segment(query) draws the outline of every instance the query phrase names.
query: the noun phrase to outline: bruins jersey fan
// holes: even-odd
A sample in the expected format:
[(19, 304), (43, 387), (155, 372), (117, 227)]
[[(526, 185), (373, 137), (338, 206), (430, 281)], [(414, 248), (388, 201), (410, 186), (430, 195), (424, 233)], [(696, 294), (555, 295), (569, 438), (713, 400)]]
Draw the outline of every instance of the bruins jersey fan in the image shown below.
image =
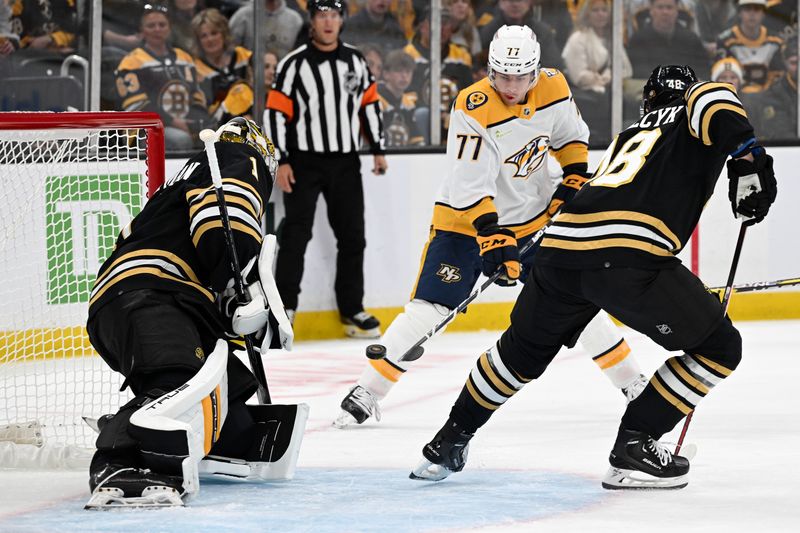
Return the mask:
[(75, 46), (75, 35), (77, 23), (76, 0), (40, 0), (36, 2), (26, 2), (22, 0), (11, 0), (7, 3), (11, 6), (11, 32), (20, 37), (20, 47), (27, 48), (35, 38), (46, 36), (50, 38), (50, 43), (46, 48), (56, 50), (64, 50)]
[(739, 61), (744, 72), (743, 85), (752, 91), (761, 91), (765, 89), (781, 75), (784, 68), (782, 63), (780, 51), (784, 40), (763, 25), (758, 29), (758, 36), (754, 39), (745, 35), (739, 23), (721, 33), (718, 39), (717, 47), (719, 58), (726, 57), (734, 57)]
[(208, 116), (205, 104), (205, 97), (199, 86), (195, 64), (191, 56), (179, 48), (171, 48), (165, 57), (160, 57), (143, 47), (135, 49), (121, 61), (116, 72), (117, 91), (121, 99), (121, 106), (124, 111), (154, 111), (160, 115), (165, 126), (170, 126), (175, 119), (181, 119), (196, 124), (195, 130), (199, 131)]
[[(530, 270), (534, 253), (520, 258), (516, 242), (528, 242), (565, 200), (573, 196), (587, 178), (588, 130), (578, 112), (563, 74), (554, 69), (539, 69), (540, 47), (531, 29), (526, 26), (502, 26), (492, 41), (489, 52), (489, 76), (459, 93), (454, 106), (447, 143), (447, 168), (436, 200), (430, 238), (424, 250), (417, 281), (403, 313), (397, 317), (380, 340), (387, 350), (385, 359), (370, 360), (358, 381), (341, 403), (342, 411), (333, 424), (341, 428), (379, 416), (378, 405), (411, 364), (401, 359), (407, 350), (468, 297), (482, 274), (489, 276), (502, 269), (501, 286), (525, 279), (521, 269)], [(625, 340), (604, 313), (588, 325), (580, 341), (614, 385), (632, 399), (644, 386), (642, 376)], [(546, 166), (551, 153), (562, 166), (564, 177), (556, 186)], [(508, 391), (489, 392), (491, 386), (483, 381), (475, 385), (494, 403)]]
[[(565, 208), (545, 234), (537, 260), (543, 263), (580, 267), (596, 267), (645, 265), (649, 268), (670, 268), (679, 261), (675, 256), (686, 245), (706, 203), (711, 196), (726, 159), (754, 143), (754, 132), (741, 103), (731, 84), (699, 82), (679, 93), (670, 104), (651, 110), (617, 136), (607, 150), (590, 182)], [(682, 198), (682, 209), (676, 209), (672, 198)]]
[(199, 84), (203, 91), (208, 108), (208, 112), (215, 124), (223, 124), (233, 117), (251, 113), (253, 101), (253, 92), (250, 84), (252, 80), (251, 52), (244, 47), (236, 46), (231, 56), (229, 64), (222, 68), (216, 67), (208, 60), (202, 56), (195, 58)]
[(601, 487), (615, 490), (684, 488), (689, 482), (690, 458), (678, 455), (660, 439), (696, 408), (706, 395), (735, 371), (742, 358), (742, 338), (727, 316), (725, 305), (673, 256), (689, 236), (728, 156), (729, 197), (734, 214), (745, 217), (739, 239), (748, 225), (764, 219), (777, 195), (772, 158), (756, 143), (745, 113), (730, 84), (700, 83), (689, 66), (671, 65), (656, 67), (643, 90), (643, 113), (639, 121), (620, 134), (612, 144), (593, 177), (564, 208), (546, 232), (528, 280), (513, 307), (508, 328), (494, 346), (478, 357), (445, 423), (422, 449), (422, 460), (409, 476), (413, 479), (437, 481), (464, 469), (471, 438), (511, 396), (540, 377), (564, 346), (570, 348), (603, 309), (670, 352), (633, 402), (629, 402), (621, 419)]

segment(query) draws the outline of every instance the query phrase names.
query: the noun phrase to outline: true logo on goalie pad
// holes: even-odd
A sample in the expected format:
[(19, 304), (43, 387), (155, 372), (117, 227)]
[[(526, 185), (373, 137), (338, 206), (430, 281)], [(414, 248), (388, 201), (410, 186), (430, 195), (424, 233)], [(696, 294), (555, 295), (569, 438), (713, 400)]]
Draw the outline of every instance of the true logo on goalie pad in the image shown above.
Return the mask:
[(446, 283), (452, 283), (460, 281), (462, 277), (460, 273), (460, 269), (451, 265), (441, 264), (439, 269), (436, 274), (438, 276)]

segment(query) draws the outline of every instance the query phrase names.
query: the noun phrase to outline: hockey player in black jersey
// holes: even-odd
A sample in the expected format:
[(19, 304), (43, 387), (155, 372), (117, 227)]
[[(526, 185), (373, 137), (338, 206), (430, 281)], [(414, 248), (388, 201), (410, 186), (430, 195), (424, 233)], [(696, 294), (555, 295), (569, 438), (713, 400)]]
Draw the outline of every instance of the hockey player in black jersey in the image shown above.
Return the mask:
[[(271, 276), (272, 255), (262, 228), (277, 164), (273, 147), (253, 121), (237, 117), (220, 128), (216, 149), (223, 182), (222, 186), (237, 256), (252, 301), (238, 308), (230, 296), (233, 275), (219, 207), (205, 151), (193, 157), (177, 175), (161, 186), (136, 218), (121, 232), (112, 255), (102, 264), (91, 294), (87, 330), (92, 344), (112, 370), (122, 373), (135, 397), (112, 416), (100, 418), (96, 452), (90, 467), (90, 487), (94, 494), (87, 507), (178, 505), (198, 492), (199, 474), (210, 469), (201, 459), (214, 456), (217, 463), (229, 464), (231, 459), (263, 466), (272, 461), (270, 446), (264, 446), (266, 421), (278, 406), (244, 406), (258, 385), (247, 367), (231, 352), (225, 340), (254, 333), (264, 348), (291, 345), (292, 333)], [(237, 472), (244, 477), (260, 477), (249, 473)]]
[(777, 192), (771, 157), (756, 143), (752, 127), (733, 88), (728, 84), (699, 82), (689, 66), (656, 67), (644, 88), (642, 117), (614, 139), (590, 180), (564, 208), (544, 235), (531, 275), (512, 310), (510, 326), (495, 345), (482, 355), (450, 412), (449, 420), (423, 450), (424, 458), (411, 474), (414, 479), (439, 480), (464, 467), (469, 441), (477, 429), (510, 397), (530, 381), (539, 377), (562, 346), (572, 346), (584, 327), (601, 308), (669, 350), (684, 352), (670, 358), (657, 370), (642, 393), (626, 407), (610, 457), (611, 466), (602, 484), (606, 489), (680, 488), (688, 484), (689, 461), (673, 454), (657, 440), (675, 426), (716, 385), (735, 370), (741, 358), (742, 339), (722, 309), (720, 302), (675, 256), (687, 242), (727, 160), (730, 200), (735, 216), (745, 218), (744, 223), (757, 223), (766, 216)]

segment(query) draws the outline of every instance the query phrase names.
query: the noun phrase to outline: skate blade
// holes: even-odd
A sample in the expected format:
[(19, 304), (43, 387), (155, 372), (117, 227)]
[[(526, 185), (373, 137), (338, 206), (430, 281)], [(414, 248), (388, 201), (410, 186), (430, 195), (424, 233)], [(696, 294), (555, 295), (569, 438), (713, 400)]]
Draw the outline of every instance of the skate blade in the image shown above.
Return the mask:
[(378, 327), (366, 330), (360, 328), (354, 325), (349, 325), (344, 325), (344, 332), (347, 337), (361, 339), (376, 339), (380, 338), (381, 334), (380, 328)]
[(95, 490), (90, 499), (84, 507), (85, 510), (141, 509), (185, 506), (178, 490), (168, 487), (148, 487), (143, 490), (141, 497), (125, 497), (123, 490), (116, 488), (100, 488)]
[(338, 417), (332, 422), (332, 426), (338, 429), (345, 429), (359, 424), (357, 421), (349, 412), (342, 410)]
[(414, 480), (433, 481), (441, 481), (454, 472), (441, 465), (435, 464), (424, 458), (413, 470), (409, 475), (409, 478)]
[(688, 475), (679, 476), (668, 478), (661, 478), (636, 470), (621, 469), (610, 466), (602, 483), (602, 487), (609, 490), (674, 490), (683, 488), (688, 485)]

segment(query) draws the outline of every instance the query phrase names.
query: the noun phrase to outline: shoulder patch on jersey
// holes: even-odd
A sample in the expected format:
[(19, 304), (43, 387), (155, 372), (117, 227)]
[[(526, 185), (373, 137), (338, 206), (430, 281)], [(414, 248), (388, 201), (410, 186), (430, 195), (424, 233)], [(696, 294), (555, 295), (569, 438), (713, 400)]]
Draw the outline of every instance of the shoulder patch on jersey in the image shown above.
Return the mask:
[(154, 59), (143, 48), (136, 48), (123, 58), (116, 69), (121, 71), (128, 70), (135, 70), (140, 68), (145, 63)]
[(541, 71), (539, 79), (536, 85), (532, 90), (532, 94), (535, 106), (537, 110), (542, 109), (560, 101), (570, 98), (570, 90), (566, 79), (562, 73), (556, 69), (546, 68)]
[(488, 96), (484, 92), (478, 91), (474, 91), (469, 94), (466, 99), (466, 105), (467, 109), (471, 111), (484, 104), (488, 101)]

